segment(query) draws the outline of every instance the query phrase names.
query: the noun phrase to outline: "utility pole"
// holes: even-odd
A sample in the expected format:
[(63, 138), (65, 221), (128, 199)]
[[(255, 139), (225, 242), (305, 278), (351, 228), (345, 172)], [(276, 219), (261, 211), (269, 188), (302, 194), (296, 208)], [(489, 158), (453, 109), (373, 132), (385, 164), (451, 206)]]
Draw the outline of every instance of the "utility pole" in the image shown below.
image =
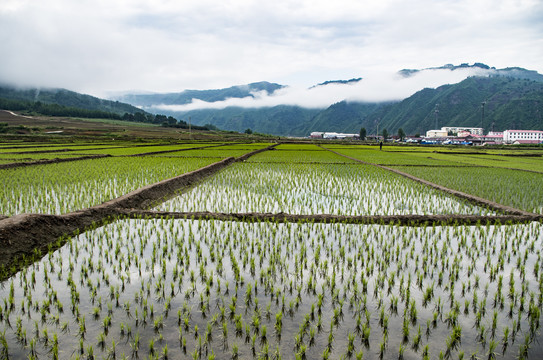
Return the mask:
[(482, 105), (482, 109), (481, 126), (482, 131), (481, 135), (483, 135), (484, 131), (483, 129), (484, 119), (484, 112), (486, 101), (484, 101), (480, 104)]

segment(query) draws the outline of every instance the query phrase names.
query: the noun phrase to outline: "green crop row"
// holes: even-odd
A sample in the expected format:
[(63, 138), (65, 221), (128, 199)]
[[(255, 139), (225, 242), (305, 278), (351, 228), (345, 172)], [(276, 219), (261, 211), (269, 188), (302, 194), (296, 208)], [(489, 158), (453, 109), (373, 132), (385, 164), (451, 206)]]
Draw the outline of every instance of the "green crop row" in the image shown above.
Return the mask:
[(146, 157), (136, 158), (107, 158), (0, 170), (0, 176), (2, 183), (0, 190), (0, 214), (11, 215), (22, 213), (43, 213), (60, 214), (92, 206), (118, 197), (141, 187), (194, 170), (217, 161), (217, 159), (177, 159)]
[(247, 162), (233, 165), (185, 193), (160, 205), (157, 209), (168, 211), (258, 212), (308, 214), (365, 215), (432, 214), (489, 214), (487, 210), (476, 207), (453, 198), (439, 191), (434, 190), (395, 174), (370, 165), (357, 164), (349, 165), (337, 164), (255, 163)]
[(543, 214), (543, 174), (533, 173), (506, 169), (473, 167), (465, 168), (443, 168), (421, 167), (403, 167), (399, 166), (395, 168), (423, 179), (457, 190), (478, 196), (501, 204), (510, 206), (539, 214)]
[(315, 146), (316, 145), (309, 145), (313, 147), (311, 148), (307, 146), (300, 150), (286, 149), (280, 145), (275, 150), (271, 150), (260, 153), (252, 157), (247, 161), (252, 162), (280, 163), (284, 162), (291, 163), (304, 162), (327, 163), (355, 163), (355, 161), (345, 158)]
[(190, 144), (168, 145), (146, 146), (131, 147), (106, 149), (90, 150), (85, 150), (73, 152), (79, 154), (86, 154), (90, 155), (95, 154), (108, 154), (114, 156), (134, 155), (152, 153), (152, 152), (167, 151), (181, 150), (189, 148), (195, 148), (205, 146), (210, 146), (207, 144), (199, 143), (195, 144), (191, 142)]

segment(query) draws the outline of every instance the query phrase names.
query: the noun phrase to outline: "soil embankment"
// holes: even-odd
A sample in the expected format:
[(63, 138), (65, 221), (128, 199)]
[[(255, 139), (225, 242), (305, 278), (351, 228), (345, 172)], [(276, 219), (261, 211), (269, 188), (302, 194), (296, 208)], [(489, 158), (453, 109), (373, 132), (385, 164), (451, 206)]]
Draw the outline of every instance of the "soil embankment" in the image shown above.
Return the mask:
[(246, 221), (250, 222), (254, 221), (283, 223), (287, 222), (300, 223), (331, 223), (354, 224), (378, 224), (387, 225), (392, 224), (406, 226), (420, 226), (436, 224), (443, 225), (498, 225), (510, 223), (526, 223), (534, 221), (543, 221), (543, 215), (535, 215), (530, 216), (512, 215), (485, 216), (449, 214), (445, 215), (373, 215), (369, 216), (317, 214), (310, 214), (306, 215), (302, 214), (268, 213), (226, 213), (204, 212), (167, 212), (136, 210), (128, 210), (123, 212), (123, 215), (133, 218), (160, 218), (183, 219), (215, 220), (230, 221)]
[(88, 155), (90, 156), (85, 156), (69, 158), (58, 158), (47, 160), (43, 160), (24, 162), (19, 162), (4, 164), (0, 164), (0, 169), (5, 169), (22, 167), (39, 165), (52, 164), (66, 162), (85, 160), (96, 159), (101, 158), (110, 157), (110, 155)]

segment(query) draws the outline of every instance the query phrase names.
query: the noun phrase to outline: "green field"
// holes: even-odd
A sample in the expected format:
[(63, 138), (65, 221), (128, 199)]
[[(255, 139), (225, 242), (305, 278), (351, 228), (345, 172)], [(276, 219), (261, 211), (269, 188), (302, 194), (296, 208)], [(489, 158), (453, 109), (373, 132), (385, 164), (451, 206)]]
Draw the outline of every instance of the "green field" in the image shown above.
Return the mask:
[[(288, 143), (227, 165), (217, 172), (177, 189), (143, 216), (121, 216), (65, 236), (46, 252), (24, 255), (25, 266), (6, 277), (0, 286), (0, 358), (256, 359), (540, 359), (543, 355), (541, 336), (543, 297), (543, 227), (541, 219), (487, 224), (483, 221), (503, 214), (389, 171), (395, 169), (449, 188), (534, 214), (543, 214), (543, 159), (536, 150), (475, 148), (403, 147), (325, 144)], [(106, 154), (105, 158), (0, 169), (0, 215), (35, 214), (64, 214), (91, 207), (147, 186), (203, 167), (229, 157), (238, 157), (274, 143), (223, 144), (193, 141), (147, 145), (125, 142), (119, 147), (81, 142), (74, 144), (19, 144), (26, 154), (9, 154), (8, 144), (0, 145), (0, 163)], [(473, 225), (448, 225), (438, 220), (403, 226), (378, 220), (390, 216), (477, 217)], [(284, 221), (263, 215), (331, 215), (329, 223), (303, 219)], [(250, 221), (240, 217), (235, 221), (214, 219), (211, 213), (262, 215)], [(340, 216), (375, 216), (373, 223), (349, 223)], [(76, 151), (32, 153), (41, 150), (67, 149)], [(172, 151), (158, 155), (130, 156), (157, 151)], [(187, 218), (172, 218), (183, 211)]]

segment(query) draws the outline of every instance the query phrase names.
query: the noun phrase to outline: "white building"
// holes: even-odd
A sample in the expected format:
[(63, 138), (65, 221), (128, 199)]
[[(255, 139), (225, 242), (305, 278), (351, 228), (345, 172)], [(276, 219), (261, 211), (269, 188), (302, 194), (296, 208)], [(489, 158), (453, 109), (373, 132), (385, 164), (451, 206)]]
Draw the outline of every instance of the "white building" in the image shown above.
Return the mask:
[(543, 131), (535, 130), (505, 130), (503, 133), (503, 139), (504, 143), (513, 143), (517, 141), (543, 142)]
[(310, 138), (314, 138), (335, 139), (355, 138), (359, 138), (359, 134), (338, 133), (336, 132), (313, 132), (310, 134)]
[(311, 132), (310, 137), (313, 138), (322, 138), (324, 133), (325, 132)]
[(426, 137), (431, 138), (447, 137), (448, 133), (447, 131), (442, 129), (443, 130), (430, 130), (426, 132)]
[(349, 134), (343, 133), (329, 132), (325, 132), (322, 137), (325, 139), (339, 139), (352, 138), (359, 137), (359, 134)]
[(483, 135), (483, 128), (458, 127), (443, 127), (439, 130), (430, 130), (426, 132), (426, 137), (447, 137), (450, 133), (460, 137), (464, 137), (470, 135)]
[(442, 127), (441, 129), (442, 131), (446, 131), (448, 133), (450, 132), (454, 134), (458, 134), (459, 132), (466, 131), (474, 135), (483, 135), (483, 128), (463, 127)]

